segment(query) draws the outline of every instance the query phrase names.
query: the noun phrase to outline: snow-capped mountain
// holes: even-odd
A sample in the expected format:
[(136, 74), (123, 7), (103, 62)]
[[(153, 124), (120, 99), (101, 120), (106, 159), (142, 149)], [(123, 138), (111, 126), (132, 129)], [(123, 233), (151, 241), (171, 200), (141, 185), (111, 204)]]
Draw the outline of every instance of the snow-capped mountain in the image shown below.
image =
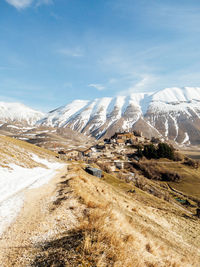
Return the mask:
[(113, 134), (116, 131), (129, 131), (134, 129), (142, 131), (144, 135), (148, 137), (155, 136), (162, 136), (183, 144), (200, 144), (200, 88), (193, 88), (189, 87), (179, 88), (173, 88), (169, 88), (153, 93), (141, 93), (131, 94), (130, 96), (106, 97), (100, 99), (96, 99), (92, 101), (82, 100), (76, 100), (69, 104), (49, 112), (46, 117), (39, 122), (40, 125), (44, 125), (56, 127), (69, 127), (72, 129), (90, 136), (93, 136), (97, 138), (104, 136)]
[[(137, 130), (142, 131), (144, 136), (151, 138), (153, 136), (162, 136), (181, 144), (200, 144), (200, 88), (185, 87), (183, 88), (168, 88), (152, 93), (138, 93), (128, 96), (106, 97), (90, 101), (86, 100), (75, 100), (71, 103), (65, 106), (56, 109), (46, 114), (32, 109), (22, 104), (16, 103), (10, 103), (0, 102), (0, 124), (8, 123), (14, 125), (17, 123), (34, 126), (46, 126), (62, 128), (68, 127), (87, 136), (92, 136), (96, 138), (110, 136), (117, 131), (126, 131)], [(7, 127), (3, 125), (1, 130), (8, 131), (9, 124)]]
[(0, 102), (0, 123), (14, 122), (23, 123), (31, 125), (34, 125), (38, 120), (42, 119), (45, 115), (44, 113), (34, 110), (20, 103), (12, 103)]

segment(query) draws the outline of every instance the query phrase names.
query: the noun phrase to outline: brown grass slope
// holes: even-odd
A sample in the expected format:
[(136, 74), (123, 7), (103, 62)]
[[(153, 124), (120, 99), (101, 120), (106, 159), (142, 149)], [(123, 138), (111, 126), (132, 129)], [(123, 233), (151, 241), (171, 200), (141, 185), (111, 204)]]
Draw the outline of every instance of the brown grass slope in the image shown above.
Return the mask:
[(15, 164), (23, 167), (30, 168), (34, 167), (41, 166), (41, 164), (37, 162), (36, 162), (32, 159), (31, 154), (34, 154), (42, 158), (45, 158), (49, 160), (57, 161), (56, 157), (56, 153), (50, 151), (33, 145), (23, 141), (17, 140), (17, 139), (5, 136), (0, 136), (0, 163), (1, 167), (7, 167), (10, 163)]
[[(45, 210), (45, 215), (32, 229), (31, 233), (32, 237), (24, 235), (24, 237), (30, 245), (23, 249), (16, 245), (13, 254), (13, 248), (7, 252), (7, 262), (11, 262), (7, 266), (28, 266), (107, 266), (129, 266), (138, 267), (149, 266), (153, 267), (177, 266), (181, 267), (188, 266), (199, 266), (200, 258), (200, 227), (199, 220), (182, 209), (178, 206), (153, 196), (133, 186), (122, 181), (111, 175), (105, 174), (103, 179), (99, 179), (88, 174), (78, 165), (74, 164), (69, 168), (71, 169), (58, 179), (56, 187), (49, 199), (48, 206)], [(36, 230), (40, 239), (34, 239), (33, 237)], [(50, 237), (45, 234), (48, 229), (52, 231)], [(73, 213), (73, 219), (77, 222), (72, 224), (70, 220), (71, 216)], [(128, 193), (129, 189), (134, 189), (133, 193)], [(59, 219), (56, 224), (55, 219)], [(35, 240), (35, 242), (30, 242), (30, 240)]]
[(149, 166), (153, 168), (155, 172), (171, 173), (179, 175), (180, 179), (178, 182), (169, 181), (168, 183), (174, 188), (181, 191), (182, 192), (186, 195), (193, 197), (200, 200), (200, 168), (196, 168), (187, 165), (182, 162), (176, 162), (165, 159), (162, 159), (158, 160), (147, 160), (143, 162), (141, 162), (141, 164)]
[(104, 181), (100, 181), (94, 177), (85, 176), (83, 173), (77, 180), (72, 181), (72, 185), (78, 194), (89, 209), (88, 218), (85, 228), (87, 233), (85, 243), (85, 245), (90, 254), (97, 253), (97, 266), (193, 266), (197, 266), (200, 261), (200, 240), (199, 236), (200, 230), (199, 221), (189, 217), (185, 216), (182, 210), (163, 200), (158, 199), (138, 189), (135, 194), (128, 195), (126, 186), (122, 186), (122, 182), (117, 179), (107, 184), (107, 176)]

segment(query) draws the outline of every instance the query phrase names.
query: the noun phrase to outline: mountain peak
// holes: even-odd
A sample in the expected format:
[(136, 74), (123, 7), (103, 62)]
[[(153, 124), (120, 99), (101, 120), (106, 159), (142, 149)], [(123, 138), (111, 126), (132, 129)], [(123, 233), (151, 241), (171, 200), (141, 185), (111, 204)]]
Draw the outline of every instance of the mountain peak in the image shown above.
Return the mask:
[(36, 121), (37, 121), (43, 117), (44, 117), (44, 113), (37, 111), (20, 103), (14, 103), (0, 102), (0, 122), (16, 121), (20, 122), (24, 122), (32, 125), (36, 123)]
[(153, 101), (157, 101), (169, 103), (180, 102), (186, 102), (194, 100), (196, 100), (200, 101), (200, 88), (198, 87), (185, 87), (181, 88), (175, 87), (171, 87), (173, 88), (166, 88), (153, 94), (152, 99)]

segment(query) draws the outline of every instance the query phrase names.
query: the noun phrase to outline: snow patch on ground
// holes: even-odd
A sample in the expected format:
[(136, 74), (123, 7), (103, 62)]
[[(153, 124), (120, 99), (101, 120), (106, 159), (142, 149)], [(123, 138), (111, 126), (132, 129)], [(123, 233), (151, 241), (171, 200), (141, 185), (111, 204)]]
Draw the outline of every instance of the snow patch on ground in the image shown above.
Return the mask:
[(0, 237), (6, 229), (14, 220), (20, 211), (23, 205), (24, 197), (23, 193), (19, 195), (16, 195), (0, 203)]
[(44, 165), (44, 167), (24, 168), (15, 164), (9, 164), (8, 168), (0, 167), (0, 236), (7, 226), (14, 220), (23, 204), (24, 194), (24, 190), (27, 189), (37, 188), (47, 183), (56, 174), (56, 170), (64, 166), (65, 165), (58, 162), (51, 162), (46, 159), (41, 158), (34, 154), (30, 154), (33, 160)]

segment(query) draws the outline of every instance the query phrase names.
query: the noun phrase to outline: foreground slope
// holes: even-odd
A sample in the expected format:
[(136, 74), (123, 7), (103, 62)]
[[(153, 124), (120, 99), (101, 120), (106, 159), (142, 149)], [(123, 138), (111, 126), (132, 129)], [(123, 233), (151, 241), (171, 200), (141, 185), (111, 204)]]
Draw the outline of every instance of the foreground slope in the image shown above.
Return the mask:
[(115, 131), (129, 131), (133, 129), (137, 129), (143, 132), (147, 137), (156, 136), (163, 136), (181, 144), (198, 144), (200, 140), (200, 88), (194, 87), (196, 88), (189, 87), (179, 88), (173, 87), (175, 88), (167, 88), (154, 93), (136, 93), (129, 96), (107, 97), (96, 99), (92, 101), (82, 100), (76, 100), (68, 105), (59, 108), (48, 113), (46, 117), (42, 119), (39, 123), (43, 125), (62, 127), (68, 127), (79, 132), (99, 138), (106, 134), (111, 136)]
[(32, 197), (26, 198), (26, 204), (18, 219), (11, 229), (0, 240), (2, 251), (0, 258), (4, 266), (103, 266), (129, 266), (137, 267), (152, 266), (161, 267), (172, 266), (176, 267), (193, 266), (199, 266), (200, 258), (199, 236), (200, 230), (199, 220), (191, 215), (185, 210), (174, 204), (155, 197), (143, 191), (112, 176), (105, 174), (103, 179), (99, 179), (88, 174), (76, 163), (70, 165), (68, 169), (48, 185), (44, 186), (43, 190), (32, 191)]
[(34, 146), (27, 143), (3, 136), (0, 136), (0, 235), (2, 234), (12, 221), (13, 221), (23, 205), (23, 201), (26, 190), (39, 187), (47, 182), (56, 174), (56, 170), (64, 165), (58, 162), (54, 154), (48, 151)]

